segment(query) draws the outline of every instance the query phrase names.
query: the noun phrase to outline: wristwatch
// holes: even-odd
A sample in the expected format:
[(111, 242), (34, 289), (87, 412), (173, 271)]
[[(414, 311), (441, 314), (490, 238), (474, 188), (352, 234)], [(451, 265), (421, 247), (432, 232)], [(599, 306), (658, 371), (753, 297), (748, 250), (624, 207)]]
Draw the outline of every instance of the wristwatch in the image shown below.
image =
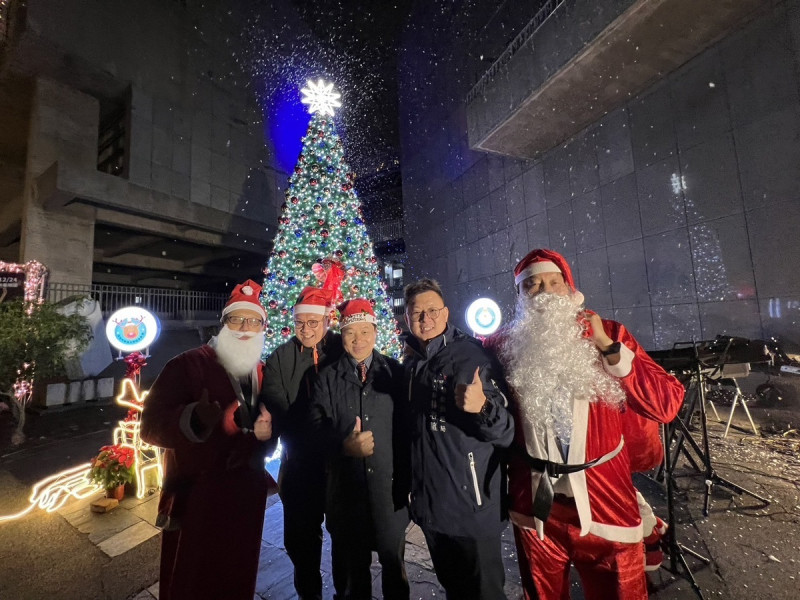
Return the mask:
[(606, 356), (612, 355), (620, 352), (621, 348), (621, 341), (616, 341), (611, 344), (607, 350), (601, 351), (601, 355)]

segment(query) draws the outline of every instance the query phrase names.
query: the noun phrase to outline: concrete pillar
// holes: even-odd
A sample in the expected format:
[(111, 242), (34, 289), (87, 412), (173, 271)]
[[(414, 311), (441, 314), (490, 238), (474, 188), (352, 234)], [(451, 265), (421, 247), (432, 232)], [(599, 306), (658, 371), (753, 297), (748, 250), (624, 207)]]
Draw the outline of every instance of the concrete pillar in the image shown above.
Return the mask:
[(80, 284), (91, 284), (94, 246), (94, 209), (68, 207), (50, 210), (43, 206), (37, 190), (36, 178), (57, 161), (67, 162), (74, 167), (92, 174), (96, 169), (99, 116), (99, 103), (97, 99), (50, 80), (39, 78), (35, 83), (32, 101), (26, 168), (20, 256), (22, 261), (37, 260), (50, 269), (50, 281)]

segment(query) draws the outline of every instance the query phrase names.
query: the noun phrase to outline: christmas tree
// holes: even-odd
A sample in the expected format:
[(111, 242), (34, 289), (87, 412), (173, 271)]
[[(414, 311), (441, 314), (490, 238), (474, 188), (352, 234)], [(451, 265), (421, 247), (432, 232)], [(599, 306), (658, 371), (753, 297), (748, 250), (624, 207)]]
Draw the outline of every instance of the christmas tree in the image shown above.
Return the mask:
[(343, 145), (333, 121), (334, 108), (342, 106), (332, 85), (320, 80), (301, 90), (312, 116), (293, 175), (289, 179), (285, 202), (281, 208), (279, 227), (266, 269), (261, 301), (267, 312), (265, 356), (294, 334), (292, 308), (299, 293), (305, 286), (332, 287), (330, 279), (325, 286), (326, 277), (342, 277), (338, 302), (359, 297), (368, 299), (373, 305), (378, 321), (377, 350), (390, 356), (400, 357), (401, 347), (397, 336), (400, 332), (378, 271), (378, 264), (364, 223), (359, 201), (354, 188), (355, 174), (350, 171), (343, 158)]

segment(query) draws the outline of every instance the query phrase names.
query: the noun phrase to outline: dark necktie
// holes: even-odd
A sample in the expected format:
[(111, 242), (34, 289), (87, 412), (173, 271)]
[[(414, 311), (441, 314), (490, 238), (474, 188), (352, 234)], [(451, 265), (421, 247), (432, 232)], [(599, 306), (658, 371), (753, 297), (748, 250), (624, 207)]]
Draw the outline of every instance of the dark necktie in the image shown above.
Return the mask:
[(360, 378), (362, 383), (366, 382), (367, 367), (366, 363), (363, 361), (358, 363), (357, 367)]

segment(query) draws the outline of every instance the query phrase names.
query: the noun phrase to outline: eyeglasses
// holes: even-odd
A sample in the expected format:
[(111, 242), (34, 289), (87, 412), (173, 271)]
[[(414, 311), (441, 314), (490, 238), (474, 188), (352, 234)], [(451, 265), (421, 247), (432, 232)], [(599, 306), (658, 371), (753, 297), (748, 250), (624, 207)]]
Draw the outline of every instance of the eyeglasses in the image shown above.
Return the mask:
[(302, 329), (306, 327), (312, 330), (314, 330), (320, 325), (321, 321), (317, 320), (299, 321), (295, 320), (294, 323), (296, 331)]
[(414, 322), (421, 321), (426, 317), (431, 320), (436, 320), (442, 311), (445, 307), (439, 308), (430, 308), (426, 310), (422, 311), (416, 311), (410, 314), (409, 315), (409, 319)]
[(247, 318), (240, 316), (226, 316), (225, 319), (226, 322), (232, 325), (240, 325), (244, 323), (250, 327), (259, 327), (263, 325), (264, 321), (259, 318)]

